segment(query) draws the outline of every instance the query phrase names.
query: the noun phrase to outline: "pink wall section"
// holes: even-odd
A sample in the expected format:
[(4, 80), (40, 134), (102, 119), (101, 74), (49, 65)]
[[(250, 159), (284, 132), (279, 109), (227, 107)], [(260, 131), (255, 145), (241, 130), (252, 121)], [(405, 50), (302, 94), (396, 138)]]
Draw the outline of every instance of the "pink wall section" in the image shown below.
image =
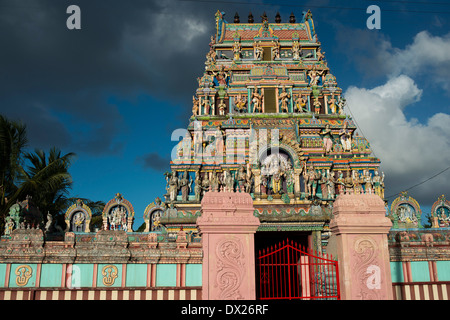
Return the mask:
[(255, 280), (254, 234), (260, 223), (258, 218), (254, 217), (253, 201), (250, 195), (246, 193), (220, 192), (207, 192), (202, 201), (202, 216), (197, 219), (198, 226), (202, 234), (203, 256), (202, 300), (236, 300), (240, 299), (251, 300), (256, 300)]

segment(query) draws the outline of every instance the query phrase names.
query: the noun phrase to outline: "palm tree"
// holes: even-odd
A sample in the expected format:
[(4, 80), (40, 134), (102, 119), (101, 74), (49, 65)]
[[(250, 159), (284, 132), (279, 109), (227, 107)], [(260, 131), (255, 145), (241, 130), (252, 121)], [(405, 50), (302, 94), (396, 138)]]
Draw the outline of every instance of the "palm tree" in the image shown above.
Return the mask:
[(29, 166), (20, 169), (20, 186), (15, 195), (18, 200), (24, 198), (28, 195), (32, 196), (33, 201), (39, 208), (44, 217), (49, 211), (54, 217), (62, 212), (67, 204), (67, 198), (72, 185), (72, 179), (68, 169), (75, 155), (74, 153), (69, 153), (63, 156), (58, 148), (52, 148), (47, 156), (43, 150), (37, 150), (33, 153), (26, 152), (24, 157)]
[(23, 161), (24, 150), (27, 144), (26, 128), (24, 124), (15, 121), (11, 121), (1, 115), (0, 116), (0, 218), (2, 222), (8, 211), (10, 206), (15, 203), (14, 195), (18, 189), (18, 185), (17, 187)]

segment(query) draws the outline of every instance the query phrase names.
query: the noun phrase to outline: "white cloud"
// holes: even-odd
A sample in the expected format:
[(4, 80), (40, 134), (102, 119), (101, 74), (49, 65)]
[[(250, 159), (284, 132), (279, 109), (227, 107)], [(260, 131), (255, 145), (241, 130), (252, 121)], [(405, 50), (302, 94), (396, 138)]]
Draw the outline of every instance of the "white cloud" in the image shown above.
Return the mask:
[[(413, 185), (430, 177), (450, 165), (450, 115), (443, 113), (434, 114), (423, 124), (414, 119), (407, 119), (403, 111), (412, 103), (421, 100), (422, 91), (417, 86), (413, 79), (405, 75), (390, 78), (384, 85), (370, 89), (351, 87), (345, 93), (349, 108), (376, 155), (382, 162), (382, 168), (386, 174), (386, 197), (393, 193), (397, 193)], [(443, 193), (450, 194), (450, 187), (448, 183), (448, 172), (419, 187), (413, 190), (413, 197), (428, 203)]]

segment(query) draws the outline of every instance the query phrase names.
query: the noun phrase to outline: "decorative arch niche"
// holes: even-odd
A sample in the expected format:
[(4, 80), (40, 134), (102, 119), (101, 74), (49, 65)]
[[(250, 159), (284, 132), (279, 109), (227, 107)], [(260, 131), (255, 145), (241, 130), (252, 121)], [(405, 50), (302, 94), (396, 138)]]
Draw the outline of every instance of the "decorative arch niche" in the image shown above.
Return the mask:
[(132, 232), (132, 226), (134, 218), (134, 209), (130, 202), (121, 196), (123, 195), (117, 192), (116, 196), (107, 203), (102, 213), (103, 223), (103, 230), (124, 230), (128, 232)]
[(78, 199), (71, 207), (69, 207), (65, 214), (66, 232), (90, 232), (90, 223), (92, 218), (92, 214), (91, 210), (82, 200)]

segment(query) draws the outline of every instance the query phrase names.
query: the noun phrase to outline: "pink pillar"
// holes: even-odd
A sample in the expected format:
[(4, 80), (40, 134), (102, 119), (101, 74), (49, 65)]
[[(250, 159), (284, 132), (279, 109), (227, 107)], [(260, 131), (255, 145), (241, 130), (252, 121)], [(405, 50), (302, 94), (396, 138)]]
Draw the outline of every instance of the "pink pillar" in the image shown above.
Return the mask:
[(239, 299), (252, 300), (256, 299), (255, 281), (254, 235), (260, 223), (258, 218), (253, 215), (254, 211), (253, 201), (250, 195), (246, 193), (220, 192), (211, 191), (206, 193), (202, 200), (202, 215), (196, 220), (202, 236), (203, 257), (202, 300), (234, 300)]
[(387, 218), (383, 200), (377, 194), (340, 194), (334, 203), (333, 210), (333, 217), (330, 223), (330, 228), (332, 232), (339, 264), (339, 276), (341, 296), (343, 300), (393, 300), (387, 236), (392, 225), (391, 220)]

